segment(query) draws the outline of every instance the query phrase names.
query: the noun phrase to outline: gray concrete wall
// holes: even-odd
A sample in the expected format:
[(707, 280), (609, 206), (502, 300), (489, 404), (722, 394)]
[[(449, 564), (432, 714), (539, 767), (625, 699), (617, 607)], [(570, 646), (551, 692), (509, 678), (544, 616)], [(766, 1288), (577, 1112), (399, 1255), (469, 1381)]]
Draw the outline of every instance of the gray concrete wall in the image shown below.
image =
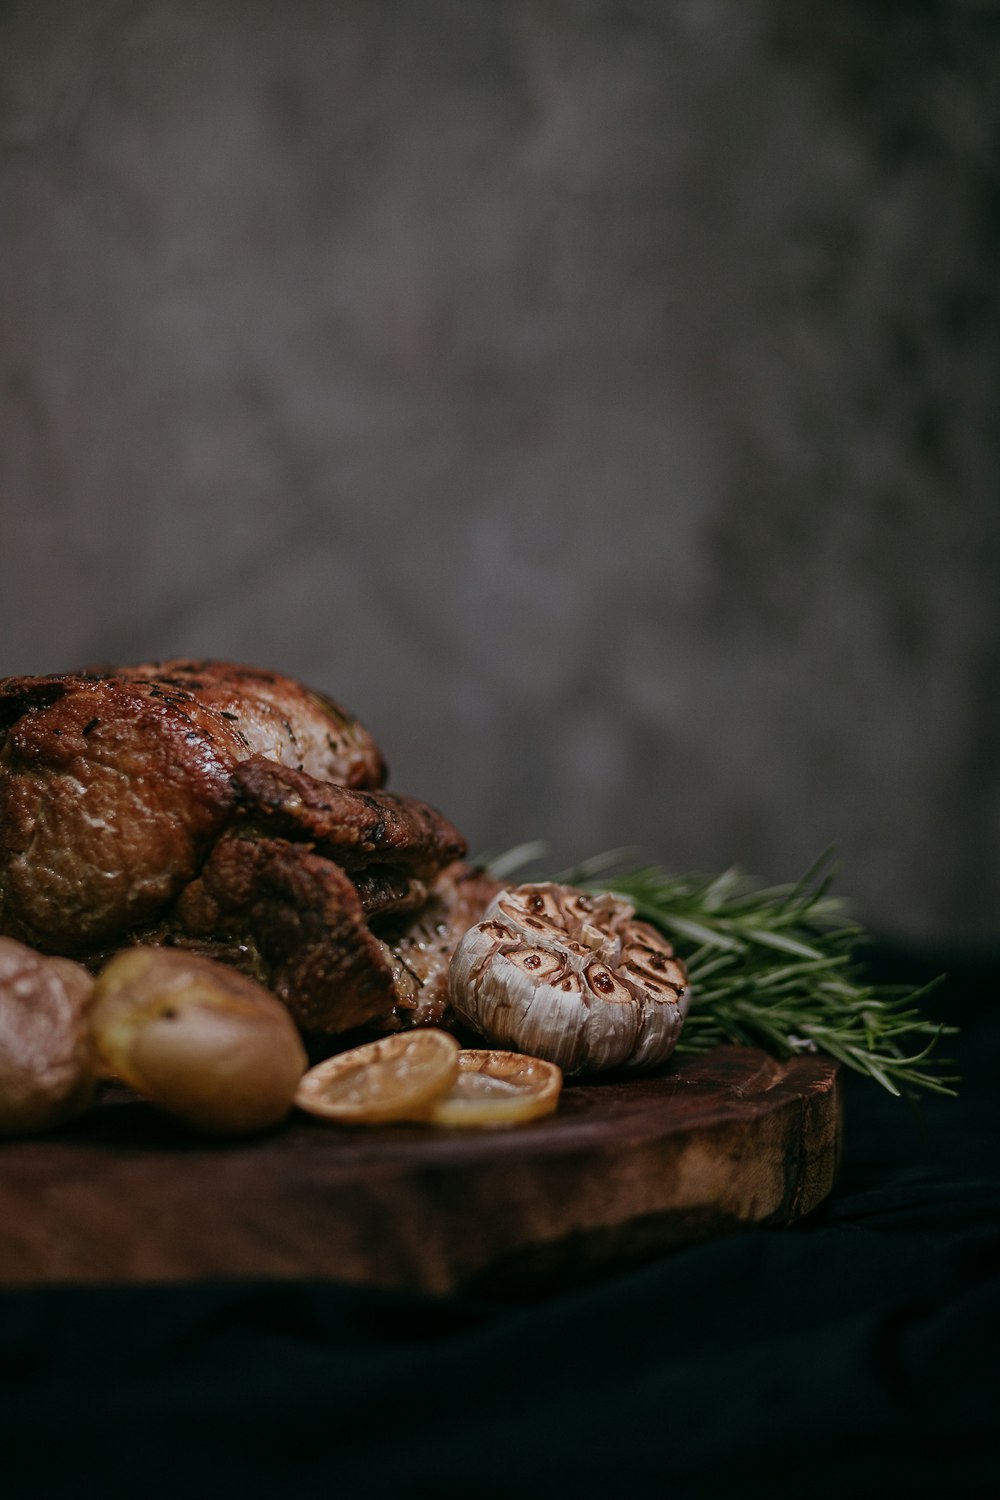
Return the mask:
[(546, 838), (557, 864), (631, 842), (678, 870), (741, 864), (775, 880), (793, 877), (833, 841), (862, 916), (885, 931), (931, 938), (996, 934), (1000, 891), (998, 751), (998, 135), (1000, 17), (994, 4), (789, 0), (61, 0), (7, 1), (0, 19), (0, 673), (183, 653), (227, 655), (299, 674), (347, 701), (379, 734), (397, 787), (438, 803), (481, 849)]

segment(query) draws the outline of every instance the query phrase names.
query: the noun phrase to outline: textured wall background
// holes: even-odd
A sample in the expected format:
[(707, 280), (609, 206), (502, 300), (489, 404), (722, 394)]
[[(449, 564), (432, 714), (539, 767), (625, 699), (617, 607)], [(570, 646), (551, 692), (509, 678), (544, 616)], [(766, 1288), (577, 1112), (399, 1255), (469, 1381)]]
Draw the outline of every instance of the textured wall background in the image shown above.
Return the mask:
[(83, 662), (185, 653), (229, 655), (293, 672), (342, 697), (377, 731), (397, 786), (438, 803), (481, 849), (546, 837), (558, 863), (631, 842), (676, 868), (716, 869), (734, 861), (775, 879), (794, 877), (832, 840), (864, 918), (889, 932), (933, 938), (995, 934), (1000, 893), (998, 251), (1000, 16), (994, 4), (801, 0), (63, 0), (0, 2), (0, 672), (61, 670)]

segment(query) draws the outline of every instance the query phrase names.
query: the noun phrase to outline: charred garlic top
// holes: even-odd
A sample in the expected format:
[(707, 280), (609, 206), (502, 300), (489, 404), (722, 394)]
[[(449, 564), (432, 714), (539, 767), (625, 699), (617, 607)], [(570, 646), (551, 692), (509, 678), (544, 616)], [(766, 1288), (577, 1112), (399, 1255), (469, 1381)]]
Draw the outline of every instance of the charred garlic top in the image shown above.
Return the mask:
[(634, 907), (610, 894), (592, 895), (571, 887), (548, 883), (523, 885), (497, 894), (480, 923), (464, 933), (451, 962), (451, 1001), (458, 1014), (493, 1044), (551, 1060), (568, 1072), (598, 1071), (620, 1066), (645, 1067), (665, 1061), (677, 1041), (689, 1001), (686, 973), (667, 940), (648, 924), (634, 919)]

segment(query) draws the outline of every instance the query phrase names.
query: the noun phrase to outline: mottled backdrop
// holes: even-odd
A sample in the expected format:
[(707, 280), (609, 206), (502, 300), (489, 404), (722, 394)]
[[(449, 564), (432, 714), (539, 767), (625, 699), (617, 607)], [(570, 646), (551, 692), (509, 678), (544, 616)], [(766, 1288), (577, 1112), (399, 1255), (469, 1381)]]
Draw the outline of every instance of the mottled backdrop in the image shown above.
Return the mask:
[(830, 842), (840, 846), (844, 888), (882, 932), (937, 940), (1000, 930), (998, 244), (1000, 9), (983, 0), (182, 0), (0, 0), (0, 673), (181, 653), (228, 655), (302, 675), (359, 711), (385, 745), (396, 787), (438, 803), (481, 849), (546, 838), (558, 863), (631, 842), (675, 868), (717, 869), (734, 861), (774, 879), (795, 876)]

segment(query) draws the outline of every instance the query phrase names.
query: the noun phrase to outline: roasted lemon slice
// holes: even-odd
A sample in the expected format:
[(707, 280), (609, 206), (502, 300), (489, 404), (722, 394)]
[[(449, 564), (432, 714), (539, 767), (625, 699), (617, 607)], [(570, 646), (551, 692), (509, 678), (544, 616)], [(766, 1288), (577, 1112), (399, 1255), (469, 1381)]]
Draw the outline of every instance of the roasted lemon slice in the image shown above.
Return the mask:
[(458, 1055), (459, 1071), (455, 1082), (431, 1106), (424, 1118), (430, 1123), (441, 1126), (486, 1128), (521, 1123), (552, 1112), (556, 1109), (562, 1085), (562, 1072), (558, 1066), (542, 1059), (507, 1051), (491, 1050), (464, 1050)]
[(365, 1124), (425, 1118), (429, 1106), (437, 1097), (447, 1092), (459, 1075), (459, 1045), (452, 1036), (439, 1030), (427, 1029), (396, 1034), (333, 1056), (309, 1070), (302, 1079), (294, 1100), (298, 1106), (310, 1114), (348, 1124)]

